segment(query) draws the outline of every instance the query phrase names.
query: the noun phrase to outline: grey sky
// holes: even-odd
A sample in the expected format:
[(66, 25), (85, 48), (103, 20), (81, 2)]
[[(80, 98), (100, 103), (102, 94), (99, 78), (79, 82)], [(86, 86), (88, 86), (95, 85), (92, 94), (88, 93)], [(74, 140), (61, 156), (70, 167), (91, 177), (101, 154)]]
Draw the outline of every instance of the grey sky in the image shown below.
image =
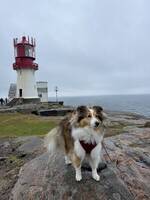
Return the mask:
[(149, 0), (56, 0), (4, 0), (0, 0), (0, 96), (7, 95), (10, 83), (16, 81), (16, 72), (11, 68), (14, 61), (13, 52), (13, 43), (12, 41), (14, 37), (20, 37), (23, 35), (35, 37), (37, 42), (36, 52), (37, 56), (36, 62), (39, 64), (39, 70), (36, 74), (36, 80), (47, 80), (49, 84), (49, 96), (54, 95), (54, 86), (57, 85), (60, 89), (60, 95), (83, 95), (114, 94), (150, 93), (150, 4)]

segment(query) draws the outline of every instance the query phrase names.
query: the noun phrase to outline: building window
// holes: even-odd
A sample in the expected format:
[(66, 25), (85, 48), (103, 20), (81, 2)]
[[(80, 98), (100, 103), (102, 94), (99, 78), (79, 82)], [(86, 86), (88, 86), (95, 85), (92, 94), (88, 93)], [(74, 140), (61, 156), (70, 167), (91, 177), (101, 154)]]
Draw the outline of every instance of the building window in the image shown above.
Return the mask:
[(27, 45), (25, 45), (25, 56), (32, 57), (33, 57), (33, 50), (31, 46)]

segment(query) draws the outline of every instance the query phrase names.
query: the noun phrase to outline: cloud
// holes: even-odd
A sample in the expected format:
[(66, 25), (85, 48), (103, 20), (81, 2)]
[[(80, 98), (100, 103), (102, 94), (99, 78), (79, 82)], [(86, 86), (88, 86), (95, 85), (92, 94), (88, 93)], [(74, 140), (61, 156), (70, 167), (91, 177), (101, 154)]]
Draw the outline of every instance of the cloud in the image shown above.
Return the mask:
[(16, 74), (11, 67), (14, 61), (13, 52), (13, 46), (12, 39), (15, 37), (20, 37), (25, 34), (35, 37), (37, 41), (36, 53), (37, 57), (36, 61), (39, 65), (39, 70), (36, 74), (37, 80), (45, 80), (49, 82), (49, 96), (54, 95), (54, 86), (57, 85), (60, 89), (61, 95), (85, 95), (140, 93), (150, 93), (150, 67), (150, 58), (149, 54), (150, 50), (150, 17), (149, 8), (150, 4), (149, 0), (142, 1), (138, 0), (114, 1), (108, 0), (104, 1), (100, 0), (85, 0), (81, 1), (57, 0), (34, 1), (24, 0), (20, 1), (16, 0), (11, 1), (5, 0), (0, 8), (0, 19), (1, 29), (0, 42), (1, 46), (0, 55), (0, 96), (7, 95), (10, 83), (16, 81)]

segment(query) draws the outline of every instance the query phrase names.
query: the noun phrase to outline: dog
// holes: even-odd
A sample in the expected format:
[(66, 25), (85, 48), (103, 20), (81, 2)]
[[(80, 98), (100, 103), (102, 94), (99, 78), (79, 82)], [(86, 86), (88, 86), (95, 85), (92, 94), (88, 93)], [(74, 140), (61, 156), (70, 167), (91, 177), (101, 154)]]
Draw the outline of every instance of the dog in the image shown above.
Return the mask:
[(97, 169), (99, 164), (101, 160), (101, 156), (102, 142), (104, 135), (104, 120), (106, 119), (106, 115), (103, 111), (103, 108), (99, 106), (94, 106), (90, 108), (86, 106), (79, 106), (74, 112), (70, 114), (61, 121), (58, 127), (55, 128), (49, 132), (45, 139), (45, 143), (48, 148), (49, 152), (54, 152), (58, 149), (62, 150), (65, 155), (65, 164), (72, 164), (75, 169), (75, 177), (76, 181), (81, 181), (82, 177), (81, 171), (82, 161), (87, 157), (92, 170), (92, 177), (97, 181), (101, 180), (99, 174), (98, 176)]

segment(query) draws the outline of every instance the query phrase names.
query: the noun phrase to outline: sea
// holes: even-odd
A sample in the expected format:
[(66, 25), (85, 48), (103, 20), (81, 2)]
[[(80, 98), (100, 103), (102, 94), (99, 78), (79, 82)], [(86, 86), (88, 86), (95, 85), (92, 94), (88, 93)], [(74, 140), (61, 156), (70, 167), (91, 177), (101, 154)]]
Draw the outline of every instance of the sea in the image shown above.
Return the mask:
[[(64, 105), (69, 106), (87, 105), (88, 106), (99, 105), (103, 107), (105, 109), (103, 110), (116, 111), (122, 111), (129, 112), (141, 115), (148, 117), (150, 117), (150, 94), (146, 94), (142, 95), (110, 95), (92, 96), (84, 96), (66, 97), (58, 97), (59, 102), (60, 101), (64, 101)], [(49, 98), (50, 101), (55, 99), (53, 98)]]

